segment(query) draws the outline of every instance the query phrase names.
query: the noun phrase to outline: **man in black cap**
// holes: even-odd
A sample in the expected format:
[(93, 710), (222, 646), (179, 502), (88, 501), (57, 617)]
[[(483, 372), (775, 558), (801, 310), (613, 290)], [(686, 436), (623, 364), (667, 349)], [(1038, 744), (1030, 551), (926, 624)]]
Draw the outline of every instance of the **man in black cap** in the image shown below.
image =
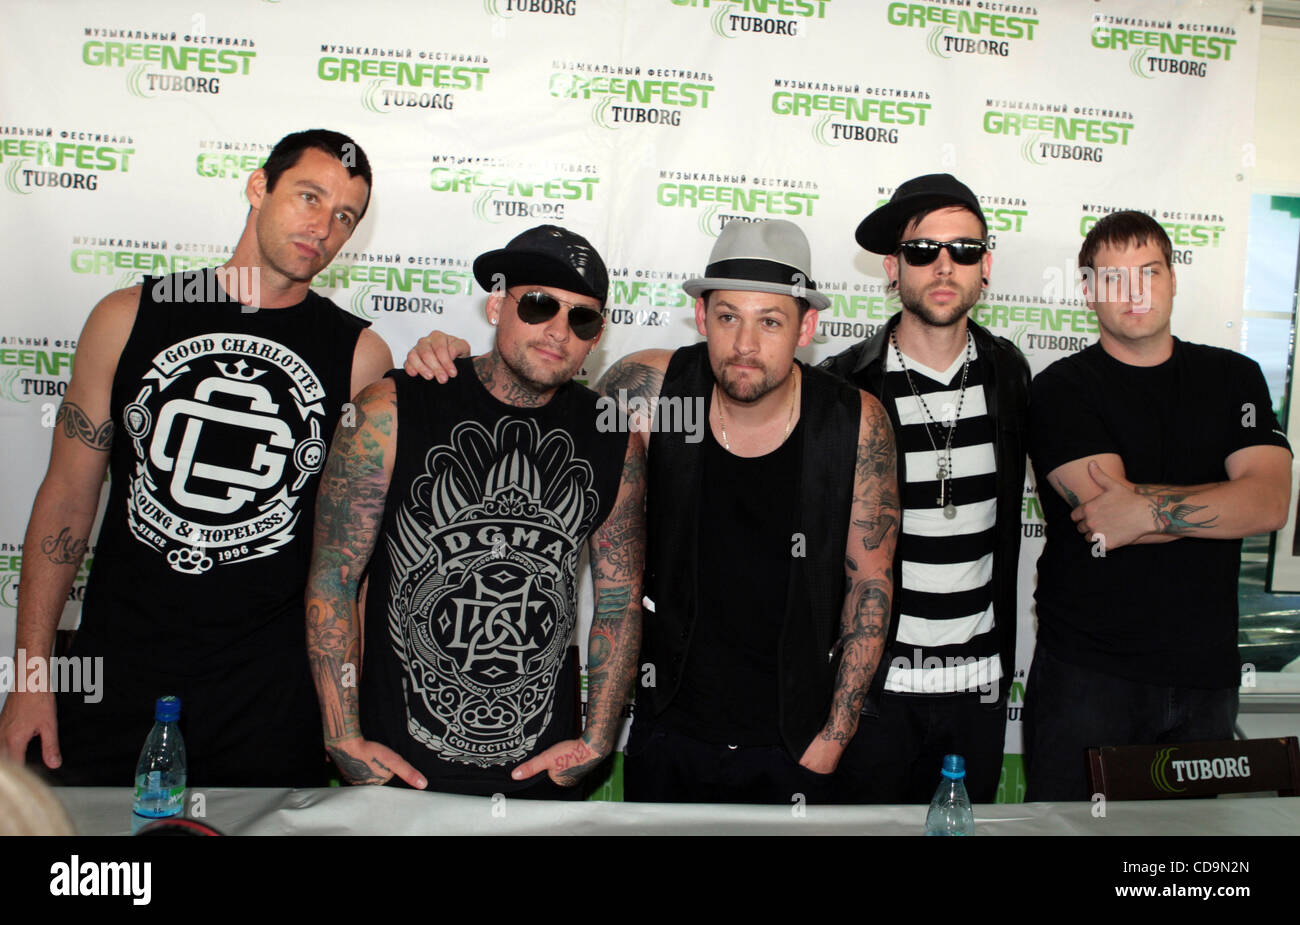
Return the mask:
[(897, 290), (902, 309), (875, 337), (852, 347), (821, 365), (882, 400), (896, 433), (903, 516), (895, 563), (896, 592), (884, 670), (877, 672), (857, 734), (842, 763), (848, 798), (856, 802), (911, 803), (929, 801), (945, 753), (966, 757), (968, 791), (975, 802), (993, 802), (1000, 777), (1009, 680), (1015, 668), (1016, 589), (1025, 462), (1029, 369), (1022, 355), (1008, 340), (992, 335), (967, 317), (987, 282), (992, 262), (983, 212), (972, 190), (948, 174), (911, 178), (859, 225), (855, 237), (865, 249), (882, 255), (891, 290)]
[[(308, 594), (308, 649), (322, 710), (326, 748), (351, 783), (397, 782), (451, 792), (561, 798), (579, 795), (575, 783), (612, 751), (633, 673), (640, 636), (645, 474), (641, 442), (625, 433), (598, 430), (597, 395), (571, 380), (602, 334), (608, 278), (601, 257), (582, 236), (555, 226), (538, 226), (474, 261), (475, 278), (490, 293), (485, 312), (497, 331), (491, 352), (458, 362), (460, 374), (442, 385), (394, 372), (357, 396), (358, 426), (338, 431), (323, 474)], [(579, 736), (576, 654), (570, 644), (577, 613), (577, 566), (584, 542), (590, 546), (596, 609), (589, 639), (589, 693), (586, 725)], [(361, 628), (356, 601), (359, 582), (369, 572), (364, 671), (360, 670)]]
[[(696, 329), (708, 342), (676, 350), (643, 350), (615, 362), (596, 388), (630, 414), (638, 408), (654, 408), (636, 430), (648, 451), (646, 605), (647, 613), (634, 723), (625, 755), (625, 798), (632, 801), (783, 803), (840, 801), (833, 773), (853, 732), (883, 648), (893, 587), (892, 557), (899, 517), (893, 440), (887, 417), (877, 400), (795, 360), (795, 349), (810, 342), (826, 298), (811, 279), (808, 239), (793, 222), (730, 222), (719, 235), (704, 276), (683, 283), (695, 302)], [(462, 341), (436, 336), (422, 340), (406, 359), (408, 371), (447, 376), (448, 355), (469, 349)]]

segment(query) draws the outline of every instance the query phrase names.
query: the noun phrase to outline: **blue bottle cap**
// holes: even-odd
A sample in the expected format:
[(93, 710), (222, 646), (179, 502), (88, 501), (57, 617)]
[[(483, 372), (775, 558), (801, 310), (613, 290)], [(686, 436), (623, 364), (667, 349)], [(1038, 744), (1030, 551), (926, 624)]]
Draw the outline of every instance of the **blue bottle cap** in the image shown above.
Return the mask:
[(965, 776), (965, 764), (963, 756), (955, 754), (945, 755), (941, 772), (944, 777), (951, 779), (963, 779)]
[(155, 710), (155, 721), (160, 722), (173, 722), (178, 720), (181, 710), (181, 700), (174, 696), (164, 696), (156, 699)]

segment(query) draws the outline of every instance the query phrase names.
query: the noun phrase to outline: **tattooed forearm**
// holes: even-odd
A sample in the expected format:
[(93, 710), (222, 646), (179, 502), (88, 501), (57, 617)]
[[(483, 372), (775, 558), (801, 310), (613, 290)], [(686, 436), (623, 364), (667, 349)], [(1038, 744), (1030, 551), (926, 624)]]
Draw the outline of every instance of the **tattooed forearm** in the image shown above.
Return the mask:
[(384, 380), (366, 389), (357, 400), (357, 418), (352, 426), (338, 426), (324, 470), (317, 502), (313, 552), (307, 590), (307, 647), (309, 660), (321, 707), (322, 721), (327, 747), (360, 735), (358, 688), (360, 645), (357, 599), (360, 581), (374, 547), (383, 514), (389, 481), (384, 461), (395, 445), (395, 414), (391, 381)]
[(55, 419), (56, 426), (62, 428), (65, 436), (76, 439), (92, 450), (105, 451), (111, 449), (114, 430), (114, 426), (111, 418), (97, 428), (81, 408), (70, 400), (65, 400), (61, 405)]
[(70, 565), (79, 566), (88, 549), (88, 540), (84, 537), (74, 537), (71, 533), (70, 527), (64, 525), (57, 536), (53, 535), (45, 537), (41, 544), (41, 551), (51, 563), (58, 565)]
[(1079, 506), (1080, 502), (1078, 498), (1065, 484), (1058, 476), (1052, 480), (1054, 485), (1058, 491), (1065, 499), (1072, 509)]
[(892, 601), (892, 581), (888, 578), (857, 582), (850, 594), (853, 604), (853, 627), (841, 638), (842, 654), (832, 699), (830, 720), (822, 732), (822, 738), (845, 745), (854, 735), (870, 683), (879, 664), (888, 631)]
[(1197, 505), (1186, 503), (1187, 499), (1199, 492), (1171, 486), (1137, 485), (1134, 489), (1137, 494), (1150, 498), (1155, 533), (1175, 535), (1185, 535), (1195, 530), (1213, 527), (1218, 519), (1218, 515), (1210, 515), (1197, 520), (1191, 519), (1197, 512), (1207, 510), (1208, 505)]
[(590, 551), (596, 602), (588, 643), (588, 690), (587, 719), (582, 739), (594, 754), (593, 764), (612, 751), (622, 720), (622, 713), (635, 674), (641, 639), (641, 611), (640, 602), (645, 549), (644, 499), (645, 489), (645, 461), (639, 441), (634, 436), (629, 439), (620, 490), (612, 513), (591, 537)]

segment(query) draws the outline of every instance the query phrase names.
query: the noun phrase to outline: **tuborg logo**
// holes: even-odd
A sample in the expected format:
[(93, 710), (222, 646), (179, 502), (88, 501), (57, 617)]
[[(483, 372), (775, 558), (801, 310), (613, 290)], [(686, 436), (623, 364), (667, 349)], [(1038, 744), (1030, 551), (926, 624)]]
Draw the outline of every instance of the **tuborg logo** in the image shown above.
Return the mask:
[(1137, 77), (1153, 80), (1159, 75), (1205, 78), (1208, 73), (1208, 61), (1229, 61), (1237, 41), (1235, 29), (1231, 26), (1202, 23), (1175, 23), (1168, 21), (1151, 21), (1094, 13), (1089, 36), (1091, 47), (1128, 54), (1129, 69)]
[(472, 201), (473, 216), (480, 221), (495, 224), (511, 219), (552, 222), (570, 221), (574, 218), (573, 207), (592, 202), (600, 182), (596, 166), (586, 164), (524, 163), (497, 158), (448, 155), (434, 155), (430, 178), (431, 189), (436, 192), (458, 194)]
[[(1222, 214), (1211, 212), (1172, 210), (1139, 209), (1157, 220), (1169, 236), (1171, 244), (1170, 263), (1175, 266), (1192, 264), (1198, 249), (1207, 248), (1219, 248), (1221, 240), (1226, 233), (1226, 224)], [(1130, 207), (1102, 204), (1085, 204), (1079, 226), (1080, 237), (1084, 237), (1103, 215)]]
[(348, 290), (348, 308), (356, 315), (371, 321), (394, 314), (443, 314), (447, 296), (471, 295), (473, 282), (467, 261), (462, 258), (439, 257), (423, 255), (341, 253), (332, 264), (313, 279), (313, 288), (335, 290), (334, 300), (343, 301), (339, 290)]
[(592, 121), (601, 128), (618, 129), (630, 124), (681, 127), (683, 112), (708, 109), (711, 94), (716, 90), (711, 74), (670, 68), (644, 68), (634, 65), (603, 65), (580, 62), (555, 62), (555, 69), (548, 78), (548, 91), (551, 96), (568, 100), (595, 101), (591, 114)]
[(802, 37), (809, 21), (825, 19), (827, 7), (833, 0), (669, 0), (673, 6), (684, 7), (711, 8), (710, 23), (713, 33), (721, 38), (732, 39), (747, 35)]
[(26, 404), (37, 398), (55, 399), (51, 409), (57, 404), (57, 399), (65, 394), (71, 374), (77, 342), (75, 338), (25, 337), (0, 336), (0, 399), (15, 403)]
[(454, 109), (458, 100), (457, 91), (481, 92), (490, 70), (486, 56), (474, 53), (374, 48), (322, 43), (315, 76), (322, 81), (344, 84), (365, 82), (361, 95), (361, 106), (368, 111), (378, 114)]
[(1041, 167), (1053, 159), (1078, 163), (1101, 164), (1106, 146), (1126, 147), (1136, 124), (1131, 112), (1093, 107), (1070, 106), (1065, 104), (1028, 102), (1017, 100), (987, 99), (982, 125), (985, 134), (1014, 136), (1021, 139), (1020, 150), (1022, 160)]
[(487, 14), (504, 19), (509, 19), (520, 13), (535, 13), (573, 17), (577, 15), (578, 0), (483, 0), (484, 9)]
[(205, 32), (203, 14), (194, 14), (192, 34), (179, 35), (175, 32), (153, 32), (124, 29), (85, 28), (80, 57), (84, 65), (96, 68), (116, 68), (125, 70), (127, 91), (132, 95), (144, 99), (164, 97), (177, 93), (219, 94), (223, 78), (249, 75), (256, 53), (253, 40), (241, 37), (212, 36)]
[(96, 191), (104, 173), (127, 173), (136, 150), (131, 136), (97, 132), (61, 130), (56, 134), (52, 129), (0, 126), (0, 166), (3, 170), (3, 186), (12, 193), (28, 195), (38, 190), (62, 189), (67, 190)]
[(1009, 9), (1007, 4), (979, 3), (990, 10), (958, 9), (949, 4), (892, 2), (886, 7), (886, 20), (891, 26), (912, 29), (929, 29), (926, 44), (931, 55), (947, 59), (967, 55), (975, 55), (1008, 58), (1015, 47), (1011, 41), (1033, 41), (1038, 23), (1036, 8), (1029, 6), (1011, 8), (1014, 13), (1026, 13), (1030, 15), (1011, 15), (1007, 12), (993, 12), (991, 8)]
[(692, 171), (660, 170), (655, 202), (662, 207), (694, 209), (699, 212), (697, 226), (704, 235), (716, 236), (727, 223), (734, 220), (756, 221), (772, 217), (811, 217), (820, 195), (816, 181), (779, 178), (747, 177), (743, 174), (735, 175)]
[(929, 92), (888, 88), (862, 88), (856, 84), (840, 84), (776, 78), (770, 107), (776, 115), (812, 118), (811, 134), (821, 145), (838, 146), (847, 140), (852, 141), (897, 144), (900, 139), (899, 126), (925, 126), (928, 113), (932, 108)]

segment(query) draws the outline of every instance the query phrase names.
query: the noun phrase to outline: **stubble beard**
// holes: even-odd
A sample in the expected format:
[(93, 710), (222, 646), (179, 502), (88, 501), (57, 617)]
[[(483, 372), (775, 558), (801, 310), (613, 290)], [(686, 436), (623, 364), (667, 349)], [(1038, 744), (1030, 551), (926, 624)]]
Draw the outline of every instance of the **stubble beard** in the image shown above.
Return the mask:
[(748, 404), (752, 404), (782, 385), (787, 377), (778, 378), (767, 368), (763, 366), (761, 380), (747, 388), (742, 388), (738, 379), (727, 375), (727, 365), (723, 364), (721, 375), (714, 376), (723, 392), (733, 401)]
[[(979, 299), (982, 288), (975, 288), (969, 292), (962, 291), (958, 285), (950, 281), (939, 283), (930, 283), (923, 287), (914, 287), (899, 282), (899, 298), (903, 309), (913, 314), (924, 324), (931, 327), (951, 327), (962, 322)], [(948, 315), (938, 315), (924, 302), (925, 290), (939, 286), (956, 289), (962, 292), (962, 298), (956, 309)]]

